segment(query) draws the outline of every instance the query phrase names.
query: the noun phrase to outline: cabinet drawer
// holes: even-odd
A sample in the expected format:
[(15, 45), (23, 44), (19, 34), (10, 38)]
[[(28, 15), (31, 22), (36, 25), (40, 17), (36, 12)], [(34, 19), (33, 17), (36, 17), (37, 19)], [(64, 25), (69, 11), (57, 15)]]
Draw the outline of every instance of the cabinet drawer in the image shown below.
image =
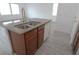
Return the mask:
[(30, 31), (26, 33), (25, 32), (26, 39), (31, 38), (29, 37), (33, 37), (37, 35), (37, 29), (35, 29)]

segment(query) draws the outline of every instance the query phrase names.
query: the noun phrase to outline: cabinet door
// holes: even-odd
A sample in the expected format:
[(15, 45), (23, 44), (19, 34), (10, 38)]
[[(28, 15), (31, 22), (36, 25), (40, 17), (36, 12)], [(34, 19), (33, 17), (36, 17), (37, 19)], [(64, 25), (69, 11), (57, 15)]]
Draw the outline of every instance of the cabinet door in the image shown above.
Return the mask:
[(28, 55), (32, 55), (36, 52), (37, 48), (37, 37), (32, 37), (34, 38), (30, 38), (26, 40), (27, 52)]
[(42, 26), (38, 28), (38, 48), (41, 46), (44, 40), (44, 26)]
[(26, 47), (27, 53), (28, 55), (32, 55), (36, 52), (37, 48), (37, 29), (35, 29), (25, 34), (26, 38)]
[(26, 53), (25, 43), (24, 39), (24, 35), (22, 33), (21, 35), (13, 32), (9, 31), (11, 39), (12, 45), (14, 51), (13, 52), (20, 55), (25, 55)]
[(79, 47), (79, 33), (77, 33), (76, 37), (73, 43), (73, 52), (76, 53)]

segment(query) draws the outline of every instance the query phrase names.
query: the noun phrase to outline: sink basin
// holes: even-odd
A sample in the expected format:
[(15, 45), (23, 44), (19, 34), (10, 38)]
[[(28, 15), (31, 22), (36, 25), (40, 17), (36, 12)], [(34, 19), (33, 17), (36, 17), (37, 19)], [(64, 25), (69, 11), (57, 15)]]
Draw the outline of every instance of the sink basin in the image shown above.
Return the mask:
[(31, 27), (29, 26), (24, 23), (22, 24), (15, 25), (15, 27), (22, 29), (27, 29)]
[(29, 21), (31, 22), (27, 22), (28, 25), (35, 26), (39, 24), (41, 22), (33, 21)]
[(31, 26), (35, 26), (39, 24), (41, 22), (33, 21), (28, 21), (30, 22), (22, 23), (14, 26), (21, 29), (27, 29), (31, 27)]

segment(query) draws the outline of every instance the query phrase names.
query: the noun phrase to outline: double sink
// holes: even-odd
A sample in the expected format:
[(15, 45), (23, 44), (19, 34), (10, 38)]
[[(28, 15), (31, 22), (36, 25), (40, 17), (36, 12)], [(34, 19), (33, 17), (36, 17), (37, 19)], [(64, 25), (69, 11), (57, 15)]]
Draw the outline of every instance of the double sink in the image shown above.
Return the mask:
[(31, 27), (31, 26), (35, 26), (39, 24), (40, 24), (40, 22), (34, 21), (28, 21), (30, 22), (22, 23), (14, 26), (21, 29), (27, 29)]

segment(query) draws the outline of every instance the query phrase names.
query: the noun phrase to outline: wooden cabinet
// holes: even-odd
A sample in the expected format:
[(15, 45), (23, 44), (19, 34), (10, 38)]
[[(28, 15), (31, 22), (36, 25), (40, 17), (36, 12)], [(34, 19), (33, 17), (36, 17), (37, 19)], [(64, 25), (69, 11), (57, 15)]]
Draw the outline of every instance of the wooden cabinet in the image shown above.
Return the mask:
[(26, 50), (25, 45), (24, 35), (22, 34), (20, 35), (14, 32), (10, 31), (9, 31), (11, 39), (12, 46), (13, 48), (13, 52), (17, 54), (22, 55), (26, 54)]
[(75, 55), (79, 47), (79, 31), (76, 35), (75, 39), (73, 43), (73, 52)]
[(19, 55), (25, 55), (25, 54), (29, 55), (33, 55), (42, 44), (44, 39), (44, 26), (41, 26), (37, 28), (23, 34), (18, 34), (14, 32), (10, 31), (9, 31), (11, 39), (12, 46), (13, 48), (13, 52)]
[(38, 26), (38, 47), (39, 49), (42, 44), (44, 40), (44, 26), (40, 26), (39, 28)]
[(37, 49), (37, 29), (33, 30), (25, 34), (26, 38), (26, 42), (27, 54), (30, 55), (31, 53), (31, 55), (35, 53)]

